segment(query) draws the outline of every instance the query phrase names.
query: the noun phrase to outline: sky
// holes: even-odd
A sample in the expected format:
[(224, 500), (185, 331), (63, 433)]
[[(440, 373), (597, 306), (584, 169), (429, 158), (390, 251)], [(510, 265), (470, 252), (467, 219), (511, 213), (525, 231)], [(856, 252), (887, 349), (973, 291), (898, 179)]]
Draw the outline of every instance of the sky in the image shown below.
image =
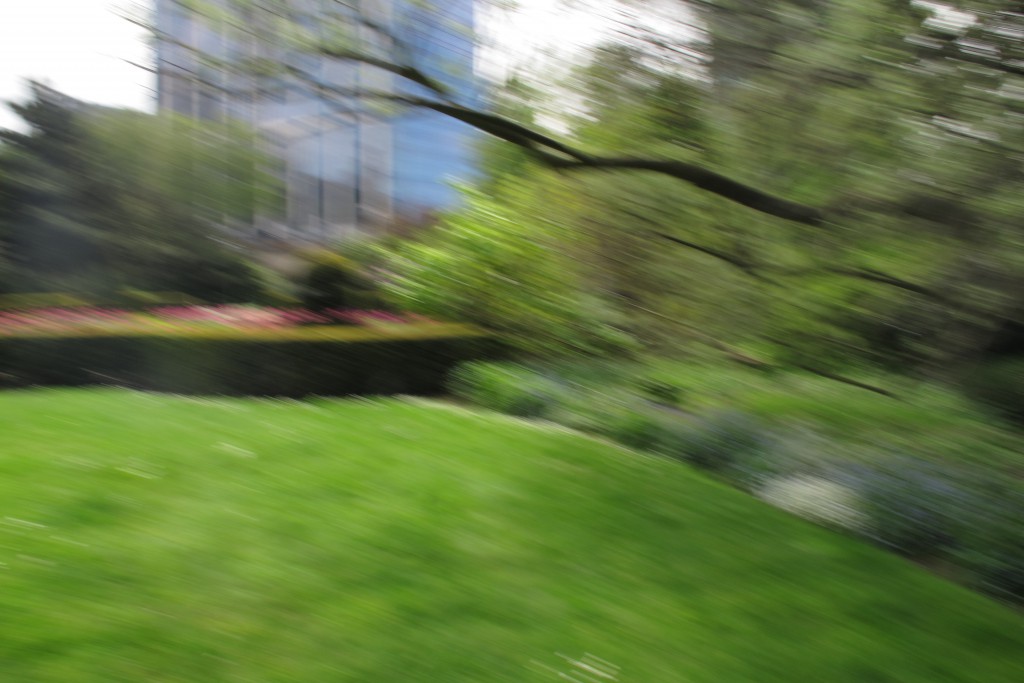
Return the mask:
[[(120, 16), (150, 3), (137, 0), (0, 0), (0, 102), (25, 100), (27, 95), (26, 79), (41, 80), (73, 97), (101, 104), (131, 107), (150, 111), (154, 109), (153, 75), (127, 62), (148, 64), (153, 60), (142, 30)], [(497, 76), (511, 63), (538, 60), (545, 47), (560, 45), (562, 53), (596, 42), (609, 24), (607, 1), (576, 2), (572, 10), (556, 0), (518, 0), (519, 13), (503, 17), (483, 31), (485, 37), (501, 42), (501, 49), (481, 52), (484, 70)], [(966, 26), (972, 20), (971, 15), (954, 12), (935, 0), (914, 0), (936, 11), (936, 17)], [(16, 127), (20, 120), (4, 106), (0, 106), (0, 127)]]
[[(142, 30), (119, 16), (117, 12), (131, 9), (136, 4), (128, 0), (0, 0), (0, 101), (23, 101), (27, 94), (25, 79), (32, 78), (43, 81), (73, 97), (102, 104), (125, 106), (149, 110), (153, 108), (153, 81), (151, 74), (128, 64), (125, 60), (143, 63), (151, 61)], [(16, 125), (19, 119), (5, 106), (0, 108), (0, 128)]]
[[(24, 101), (27, 97), (26, 79), (40, 80), (69, 95), (90, 102), (149, 110), (154, 108), (154, 80), (151, 74), (127, 63), (150, 64), (152, 57), (142, 30), (120, 16), (147, 3), (130, 0), (0, 0), (0, 102)], [(495, 30), (486, 32), (490, 37), (508, 44), (501, 52), (518, 56), (537, 53), (548, 45), (577, 46), (593, 42), (600, 33), (603, 20), (597, 12), (568, 10), (553, 0), (519, 0), (520, 10), (514, 17), (505, 16)], [(0, 128), (18, 127), (20, 121), (6, 106), (0, 106)], [(490, 61), (503, 59), (492, 51), (483, 54)]]
[[(149, 111), (154, 109), (154, 80), (151, 74), (129, 65), (128, 61), (151, 63), (152, 54), (145, 44), (144, 33), (120, 15), (144, 3), (127, 0), (0, 0), (0, 102), (25, 100), (28, 96), (27, 79), (37, 79), (74, 97), (97, 103), (119, 105)], [(600, 19), (591, 13), (569, 12), (553, 8), (553, 0), (519, 0), (522, 10), (498, 32), (515, 42), (513, 53), (532, 51), (557, 40), (584, 43), (589, 42), (599, 31)], [(0, 128), (16, 126), (19, 120), (3, 105), (0, 109)]]

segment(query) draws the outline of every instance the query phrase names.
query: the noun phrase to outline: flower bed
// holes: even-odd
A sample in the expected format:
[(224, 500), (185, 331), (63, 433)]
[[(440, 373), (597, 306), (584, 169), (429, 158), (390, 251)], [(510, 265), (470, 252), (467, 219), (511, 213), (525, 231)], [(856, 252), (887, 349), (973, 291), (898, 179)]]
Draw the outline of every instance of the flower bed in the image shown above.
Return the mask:
[(125, 333), (201, 330), (277, 330), (312, 325), (346, 325), (378, 329), (414, 325), (419, 326), (439, 323), (415, 314), (399, 314), (381, 311), (349, 310), (336, 309), (319, 311), (236, 305), (216, 306), (167, 306), (138, 311), (109, 308), (49, 308), (12, 311), (0, 311), (0, 336), (19, 336), (45, 334), (68, 334), (92, 332)]

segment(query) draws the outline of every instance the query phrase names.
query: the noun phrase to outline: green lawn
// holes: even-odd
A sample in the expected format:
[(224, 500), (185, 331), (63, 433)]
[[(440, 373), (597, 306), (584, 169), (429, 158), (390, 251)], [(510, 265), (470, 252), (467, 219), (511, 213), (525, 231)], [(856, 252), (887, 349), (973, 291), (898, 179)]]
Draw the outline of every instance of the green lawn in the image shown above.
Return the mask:
[(588, 653), (619, 667), (616, 680), (627, 683), (868, 682), (1024, 681), (1024, 617), (865, 544), (823, 531), (696, 474), (678, 463), (641, 456), (563, 431), (432, 404), (394, 400), (291, 402), (187, 399), (110, 390), (51, 390), (0, 393), (0, 681), (13, 683), (146, 682), (553, 682)]

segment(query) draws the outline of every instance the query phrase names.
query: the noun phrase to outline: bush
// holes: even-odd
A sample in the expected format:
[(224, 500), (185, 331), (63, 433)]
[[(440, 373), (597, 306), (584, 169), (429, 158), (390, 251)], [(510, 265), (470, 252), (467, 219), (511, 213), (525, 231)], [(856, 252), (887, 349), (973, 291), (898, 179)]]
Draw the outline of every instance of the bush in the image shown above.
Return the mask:
[(1002, 487), (997, 487), (984, 497), (984, 503), (974, 508), (974, 513), (966, 515), (962, 542), (953, 554), (954, 558), (971, 573), (971, 579), (979, 588), (1000, 597), (1024, 603), (1024, 495), (1018, 490), (1009, 492)]
[(179, 306), (199, 305), (201, 302), (195, 298), (179, 292), (152, 292), (133, 289), (121, 289), (111, 297), (111, 302), (119, 307), (130, 309), (144, 309), (149, 307), (170, 305)]
[(665, 442), (669, 435), (669, 429), (666, 418), (658, 414), (649, 408), (642, 406), (627, 406), (614, 416), (605, 427), (599, 427), (599, 431), (609, 438), (629, 447), (640, 450), (657, 450)]
[(309, 257), (311, 264), (302, 288), (301, 299), (304, 306), (315, 311), (330, 309), (361, 308), (375, 308), (379, 303), (374, 295), (370, 282), (360, 274), (356, 264), (338, 255), (326, 251), (315, 253)]
[(185, 256), (176, 255), (163, 257), (142, 265), (150, 273), (133, 278), (142, 289), (180, 293), (191, 299), (217, 304), (226, 303), (246, 303), (263, 300), (265, 287), (260, 270), (240, 255), (225, 249), (217, 249), (201, 246), (196, 253)]
[(636, 381), (637, 388), (646, 399), (669, 406), (678, 406), (683, 396), (683, 392), (682, 388), (673, 383), (654, 378), (641, 378)]
[(16, 310), (42, 308), (64, 308), (81, 307), (94, 305), (95, 301), (82, 296), (55, 292), (42, 292), (38, 293), (28, 293), (0, 294), (0, 310)]
[(1008, 419), (1020, 424), (1024, 424), (1024, 358), (1015, 357), (989, 361), (977, 367), (971, 375), (962, 382), (967, 394), (976, 400), (991, 407)]
[(624, 406), (630, 405), (635, 399), (625, 392), (591, 391), (569, 384), (559, 396), (558, 401), (551, 406), (547, 417), (553, 421), (579, 431), (604, 435), (609, 438), (613, 438), (608, 432), (609, 426), (620, 420), (625, 410)]
[(869, 525), (867, 535), (875, 541), (904, 555), (915, 558), (938, 557), (957, 543), (961, 517), (978, 505), (975, 497), (957, 483), (958, 473), (944, 470), (935, 464), (899, 455), (878, 466), (847, 466), (839, 476), (854, 487), (863, 502)]
[(203, 302), (199, 299), (180, 292), (160, 292), (123, 288), (100, 295), (84, 296), (80, 294), (53, 292), (28, 293), (0, 295), (0, 310), (16, 310), (85, 308), (100, 306), (112, 306), (120, 308), (135, 309), (166, 305), (196, 305)]
[(291, 329), (254, 332), (222, 331), (140, 334), (15, 337), (0, 338), (0, 374), (9, 386), (111, 384), (174, 393), (285, 396), (365, 394), (431, 394), (439, 392), (450, 369), (458, 363), (492, 356), (500, 351), (492, 339), (464, 326), (432, 326), (430, 330), (409, 330), (387, 333), (372, 330), (343, 328)]
[(698, 467), (720, 473), (741, 468), (746, 460), (760, 456), (769, 449), (770, 441), (768, 433), (754, 418), (738, 411), (721, 411), (692, 421), (680, 420), (674, 422), (659, 445), (659, 450), (665, 454), (688, 462)]
[(547, 415), (557, 401), (562, 388), (557, 383), (525, 367), (511, 363), (478, 363), (466, 363), (454, 371), (448, 383), (449, 390), (455, 395), (477, 405), (503, 413), (524, 417), (538, 417)]

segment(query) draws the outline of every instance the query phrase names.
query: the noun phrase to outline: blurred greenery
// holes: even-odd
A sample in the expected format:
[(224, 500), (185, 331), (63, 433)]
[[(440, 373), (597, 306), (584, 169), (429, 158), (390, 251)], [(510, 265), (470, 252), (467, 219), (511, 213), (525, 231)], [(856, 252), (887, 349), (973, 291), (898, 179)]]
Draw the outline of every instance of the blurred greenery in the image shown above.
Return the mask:
[[(1024, 596), (1020, 407), (1024, 389), (1024, 193), (1024, 23), (1016, 0), (964, 0), (958, 14), (939, 3), (883, 0), (618, 0), (614, 33), (555, 69), (519, 69), (482, 93), (433, 81), (434, 68), (359, 9), (339, 2), (329, 24), (292, 3), (233, 0), (217, 3), (219, 19), (242, 27), (298, 60), (258, 60), (266, 78), (317, 64), (316, 95), (355, 111), (351, 90), (320, 78), (334, 59), (362, 61), (406, 84), (376, 94), (374, 117), (415, 105), (449, 115), (492, 136), (480, 143), (480, 179), (461, 188), (463, 204), (424, 228), (316, 254), (301, 285), (273, 285), (231, 244), (230, 231), (282, 196), (244, 129), (73, 105), (36, 85), (33, 101), (15, 106), (32, 130), (0, 133), (0, 292), (175, 292), (209, 301), (302, 299), (313, 308), (378, 304), (486, 328), (510, 342), (518, 364), (464, 366), (451, 381), (456, 398), (519, 416), (537, 417), (690, 463), (800, 516), (867, 538), (1001, 598)], [(37, 492), (18, 499), (24, 481), (10, 483), (16, 531), (71, 524), (51, 502), (86, 494), (81, 532), (137, 561), (143, 571), (109, 567), (75, 547), (87, 569), (46, 558), (52, 544), (13, 554), (10, 565), (60, 599), (78, 577), (87, 591), (13, 620), (14, 679), (94, 680), (155, 678), (175, 654), (203, 652), (225, 677), (465, 680), (526, 680), (531, 661), (576, 648), (613, 661), (637, 680), (1017, 680), (1023, 678), (1015, 620), (990, 605), (851, 541), (800, 525), (662, 459), (641, 459), (550, 428), (402, 404), (200, 404), (233, 416), (183, 436), (133, 404), (143, 397), (98, 393), (0, 395), (30, 427), (47, 418), (40, 395), (93, 427), (0, 433)], [(71, 443), (100, 460), (132, 451), (127, 473), (153, 484), (152, 490), (118, 489), (105, 463), (85, 470), (97, 480), (83, 494), (49, 482), (40, 468), (61, 468)], [(425, 0), (396, 15), (405, 34), (444, 34), (445, 6)], [(80, 635), (89, 604), (111, 605), (103, 649)], [(220, 478), (215, 453), (225, 443), (232, 454), (260, 452), (260, 465)], [(191, 404), (144, 398), (163, 412), (205, 424)], [(273, 362), (234, 366), (243, 376)], [(98, 656), (112, 642), (125, 657)], [(126, 585), (135, 601), (111, 600)], [(123, 525), (105, 537), (106, 516)]]
[[(1021, 434), (944, 387), (925, 384), (909, 387), (900, 402), (812, 375), (772, 374), (711, 364), (667, 362), (656, 358), (646, 363), (614, 364), (608, 362), (520, 364), (473, 362), (454, 372), (451, 389), (460, 399), (509, 414), (542, 418), (629, 446), (689, 463), (801, 517), (857, 535), (942, 571), (943, 576), (1017, 602), (1024, 601), (1024, 533)], [(650, 381), (684, 390), (685, 401), (665, 401), (665, 394), (649, 395)]]
[[(684, 356), (703, 346), (770, 365), (842, 376), (882, 373), (883, 387), (911, 376), (957, 385), (994, 357), (1024, 355), (1024, 246), (1020, 232), (1024, 159), (1020, 99), (1020, 19), (1012, 2), (969, 3), (969, 23), (951, 23), (945, 9), (925, 3), (722, 0), (652, 6), (624, 1), (615, 36), (558, 71), (520, 69), (490, 91), (489, 111), (509, 122), (529, 126), (586, 154), (576, 165), (536, 163), (538, 151), (513, 135), (481, 143), (483, 180), (466, 194), (466, 207), (444, 218), (439, 228), (392, 250), (392, 291), (403, 304), (494, 327), (534, 356), (634, 354), (639, 348), (669, 356)], [(808, 226), (761, 214), (663, 174), (604, 169), (593, 159), (680, 161), (717, 172), (775, 195), (822, 209), (824, 225)], [(1017, 396), (1019, 381), (990, 395)]]
[(76, 103), (43, 86), (35, 85), (31, 101), (11, 106), (28, 124), (28, 132), (0, 131), (0, 290), (9, 293), (65, 292), (111, 298), (124, 289), (177, 292), (212, 303), (254, 301), (265, 296), (260, 274), (220, 226), (235, 223), (249, 224), (258, 208), (271, 206), (277, 193), (250, 134), (241, 125), (198, 122), (171, 114), (154, 115)]

